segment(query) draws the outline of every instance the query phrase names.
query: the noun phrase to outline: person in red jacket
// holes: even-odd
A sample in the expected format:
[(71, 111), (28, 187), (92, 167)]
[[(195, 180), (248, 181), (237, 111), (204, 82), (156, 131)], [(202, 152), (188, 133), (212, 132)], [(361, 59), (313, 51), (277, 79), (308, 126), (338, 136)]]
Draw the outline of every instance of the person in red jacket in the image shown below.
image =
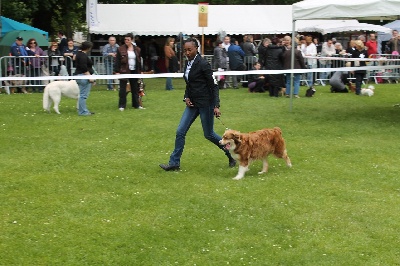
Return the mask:
[(375, 33), (371, 33), (369, 36), (369, 40), (365, 43), (365, 45), (369, 58), (372, 55), (377, 54), (377, 42)]

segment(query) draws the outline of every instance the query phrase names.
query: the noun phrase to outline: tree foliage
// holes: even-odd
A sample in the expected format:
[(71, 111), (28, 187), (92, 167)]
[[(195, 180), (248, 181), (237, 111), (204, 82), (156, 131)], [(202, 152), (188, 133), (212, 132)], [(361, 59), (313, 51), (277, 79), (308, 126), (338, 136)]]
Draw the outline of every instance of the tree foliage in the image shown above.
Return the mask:
[(2, 0), (1, 11), (1, 15), (12, 19), (38, 28), (49, 32), (49, 36), (55, 36), (58, 30), (61, 30), (65, 32), (67, 37), (71, 37), (75, 31), (81, 31), (85, 28), (86, 18), (86, 0), (22, 0), (18, 1), (12, 0)]
[[(86, 31), (86, 0), (16, 0), (1, 0), (1, 15), (33, 26), (49, 32), (49, 36), (55, 36), (58, 30), (62, 30), (68, 37), (72, 37), (73, 33), (77, 31)], [(292, 4), (300, 0), (214, 0), (209, 2), (210, 5), (286, 5)], [(109, 0), (103, 1), (99, 0), (98, 2), (104, 4), (197, 4), (199, 0)]]

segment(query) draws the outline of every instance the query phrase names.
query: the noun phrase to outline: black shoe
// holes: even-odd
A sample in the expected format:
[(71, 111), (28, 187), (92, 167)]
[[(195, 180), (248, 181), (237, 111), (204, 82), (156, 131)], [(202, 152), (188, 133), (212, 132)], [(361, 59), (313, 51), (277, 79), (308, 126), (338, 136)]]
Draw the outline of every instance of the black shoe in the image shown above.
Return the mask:
[(163, 170), (168, 171), (175, 171), (180, 170), (180, 166), (172, 166), (168, 164), (161, 164), (159, 165)]
[(236, 163), (236, 160), (232, 159), (229, 159), (229, 167), (231, 168), (235, 167)]

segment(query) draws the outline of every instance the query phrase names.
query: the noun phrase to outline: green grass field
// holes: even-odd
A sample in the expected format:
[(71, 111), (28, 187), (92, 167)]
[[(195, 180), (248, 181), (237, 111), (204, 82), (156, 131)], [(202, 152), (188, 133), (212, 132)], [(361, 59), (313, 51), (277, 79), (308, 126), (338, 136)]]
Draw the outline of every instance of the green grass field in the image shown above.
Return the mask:
[[(167, 163), (174, 144), (175, 131), (184, 108), (183, 97), (184, 85), (182, 79), (173, 79), (175, 91), (164, 91), (165, 79), (148, 79), (146, 83), (145, 110), (126, 109), (123, 113), (118, 110), (118, 91), (105, 91), (105, 86), (96, 86), (92, 91), (87, 103), (94, 116), (78, 117), (73, 99), (62, 98), (60, 109), (61, 115), (42, 111), (42, 94), (0, 94), (1, 123), (0, 192), (0, 265), (400, 265), (400, 191), (399, 138), (400, 108), (393, 106), (400, 102), (399, 84), (376, 85), (374, 97), (364, 97), (351, 94), (331, 94), (328, 87), (318, 86), (314, 98), (293, 99), (292, 109), (288, 98), (271, 98), (266, 94), (249, 94), (245, 88), (220, 90), (222, 119), (227, 127), (246, 132), (268, 127), (281, 126), (293, 167), (288, 169), (282, 159), (270, 158), (270, 168), (268, 174), (258, 175), (263, 163), (255, 161), (243, 180), (233, 181), (237, 168), (230, 169), (223, 153), (204, 138), (199, 120), (194, 123), (188, 134), (180, 172), (165, 172), (157, 165)], [(226, 127), (216, 119), (214, 129), (221, 135)], [(300, 96), (306, 94), (303, 86)]]

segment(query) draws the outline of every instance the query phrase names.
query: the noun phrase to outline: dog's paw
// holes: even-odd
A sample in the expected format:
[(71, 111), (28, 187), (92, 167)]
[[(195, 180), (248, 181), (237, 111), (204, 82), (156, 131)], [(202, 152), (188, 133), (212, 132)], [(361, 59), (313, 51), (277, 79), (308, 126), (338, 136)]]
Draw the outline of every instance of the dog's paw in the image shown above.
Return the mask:
[(292, 166), (292, 164), (290, 163), (286, 165), (291, 168)]
[(242, 176), (237, 176), (232, 179), (234, 180), (239, 180), (243, 178)]
[(265, 171), (262, 171), (258, 172), (258, 174), (263, 174), (267, 172)]

